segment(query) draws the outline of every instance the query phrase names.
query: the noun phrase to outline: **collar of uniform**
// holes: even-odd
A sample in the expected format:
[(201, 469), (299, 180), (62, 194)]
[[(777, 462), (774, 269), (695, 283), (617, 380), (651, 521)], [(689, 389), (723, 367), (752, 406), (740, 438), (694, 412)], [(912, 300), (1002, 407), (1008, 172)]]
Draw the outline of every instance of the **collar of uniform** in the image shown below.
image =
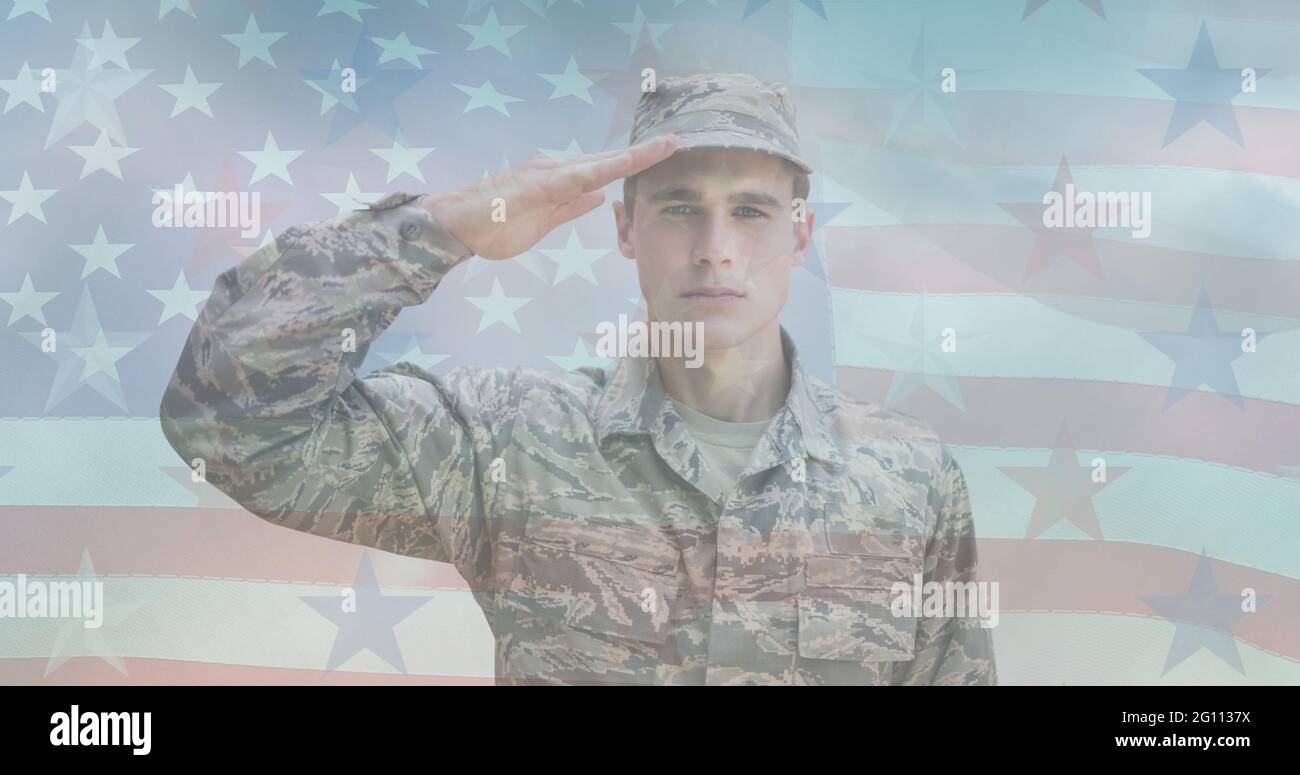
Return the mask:
[[(602, 444), (607, 437), (616, 434), (650, 434), (654, 436), (662, 454), (667, 458), (678, 458), (682, 468), (693, 471), (699, 466), (690, 453), (695, 446), (686, 442), (689, 436), (683, 421), (677, 414), (660, 380), (652, 358), (625, 358), (619, 360), (596, 410), (595, 425), (597, 443)], [(791, 386), (785, 402), (766, 436), (772, 442), (758, 463), (773, 465), (809, 455), (837, 465), (844, 462), (833, 442), (824, 416), (814, 395), (810, 378), (803, 369), (794, 342), (782, 326), (780, 332), (783, 351), (790, 366)]]

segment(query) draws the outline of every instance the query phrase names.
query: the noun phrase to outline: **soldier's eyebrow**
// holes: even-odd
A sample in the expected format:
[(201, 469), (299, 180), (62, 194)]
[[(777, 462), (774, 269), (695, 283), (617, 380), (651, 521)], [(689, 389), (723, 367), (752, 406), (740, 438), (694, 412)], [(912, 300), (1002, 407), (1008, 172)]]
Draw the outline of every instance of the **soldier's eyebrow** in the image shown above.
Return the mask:
[(743, 191), (730, 195), (728, 199), (730, 203), (737, 204), (762, 206), (771, 207), (780, 207), (781, 203), (777, 198), (769, 194), (761, 192)]
[(695, 203), (701, 201), (702, 197), (698, 191), (692, 189), (681, 187), (672, 189), (662, 190), (650, 196), (648, 201), (653, 203), (669, 201), (690, 202)]

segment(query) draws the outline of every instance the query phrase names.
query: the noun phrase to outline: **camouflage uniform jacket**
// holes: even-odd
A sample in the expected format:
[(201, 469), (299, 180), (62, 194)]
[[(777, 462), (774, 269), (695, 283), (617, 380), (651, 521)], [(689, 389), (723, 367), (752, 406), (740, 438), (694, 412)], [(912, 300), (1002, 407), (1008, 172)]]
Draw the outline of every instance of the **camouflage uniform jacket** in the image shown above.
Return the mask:
[(734, 489), (717, 497), (699, 489), (702, 457), (666, 396), (650, 359), (623, 359), (613, 371), (458, 368), (440, 377), (405, 362), (360, 376), (356, 373), (370, 344), (405, 306), (421, 304), (468, 251), (410, 195), (394, 195), (368, 209), (290, 229), (219, 278), (188, 339), (160, 406), (162, 430), (184, 460), (204, 459), (208, 481), (265, 521), (317, 535), (453, 564), (468, 583), (495, 636), (497, 683), (816, 684), (986, 684), (996, 682), (990, 635), (971, 617), (901, 617), (890, 614), (890, 587), (922, 573), (926, 581), (971, 581), (977, 568), (967, 486), (955, 461), (932, 433), (912, 417), (848, 399), (803, 372), (788, 336), (781, 332), (791, 366), (791, 389)]

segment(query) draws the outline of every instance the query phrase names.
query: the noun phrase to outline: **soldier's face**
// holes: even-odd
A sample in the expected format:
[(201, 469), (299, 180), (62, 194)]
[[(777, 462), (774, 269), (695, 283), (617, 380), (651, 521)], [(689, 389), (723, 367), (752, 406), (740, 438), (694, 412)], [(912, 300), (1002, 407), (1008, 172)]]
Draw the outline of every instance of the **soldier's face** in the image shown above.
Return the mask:
[(702, 323), (704, 350), (727, 349), (776, 326), (776, 320), (788, 296), (790, 270), (803, 262), (809, 247), (814, 215), (809, 211), (801, 222), (793, 218), (794, 174), (782, 160), (760, 152), (733, 149), (684, 150), (637, 176), (632, 217), (622, 203), (615, 203), (620, 250), (627, 257), (636, 261), (640, 286), (652, 320)]

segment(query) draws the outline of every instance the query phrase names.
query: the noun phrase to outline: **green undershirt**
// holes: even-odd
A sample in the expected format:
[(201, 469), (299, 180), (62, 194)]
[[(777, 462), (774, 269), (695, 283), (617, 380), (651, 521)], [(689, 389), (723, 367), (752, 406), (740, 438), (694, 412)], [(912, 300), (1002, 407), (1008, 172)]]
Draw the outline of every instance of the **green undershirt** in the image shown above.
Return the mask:
[(754, 422), (730, 422), (714, 418), (673, 400), (674, 408), (682, 418), (706, 463), (702, 471), (701, 482), (706, 492), (710, 492), (722, 500), (733, 487), (746, 467), (753, 451), (767, 427), (769, 420)]

